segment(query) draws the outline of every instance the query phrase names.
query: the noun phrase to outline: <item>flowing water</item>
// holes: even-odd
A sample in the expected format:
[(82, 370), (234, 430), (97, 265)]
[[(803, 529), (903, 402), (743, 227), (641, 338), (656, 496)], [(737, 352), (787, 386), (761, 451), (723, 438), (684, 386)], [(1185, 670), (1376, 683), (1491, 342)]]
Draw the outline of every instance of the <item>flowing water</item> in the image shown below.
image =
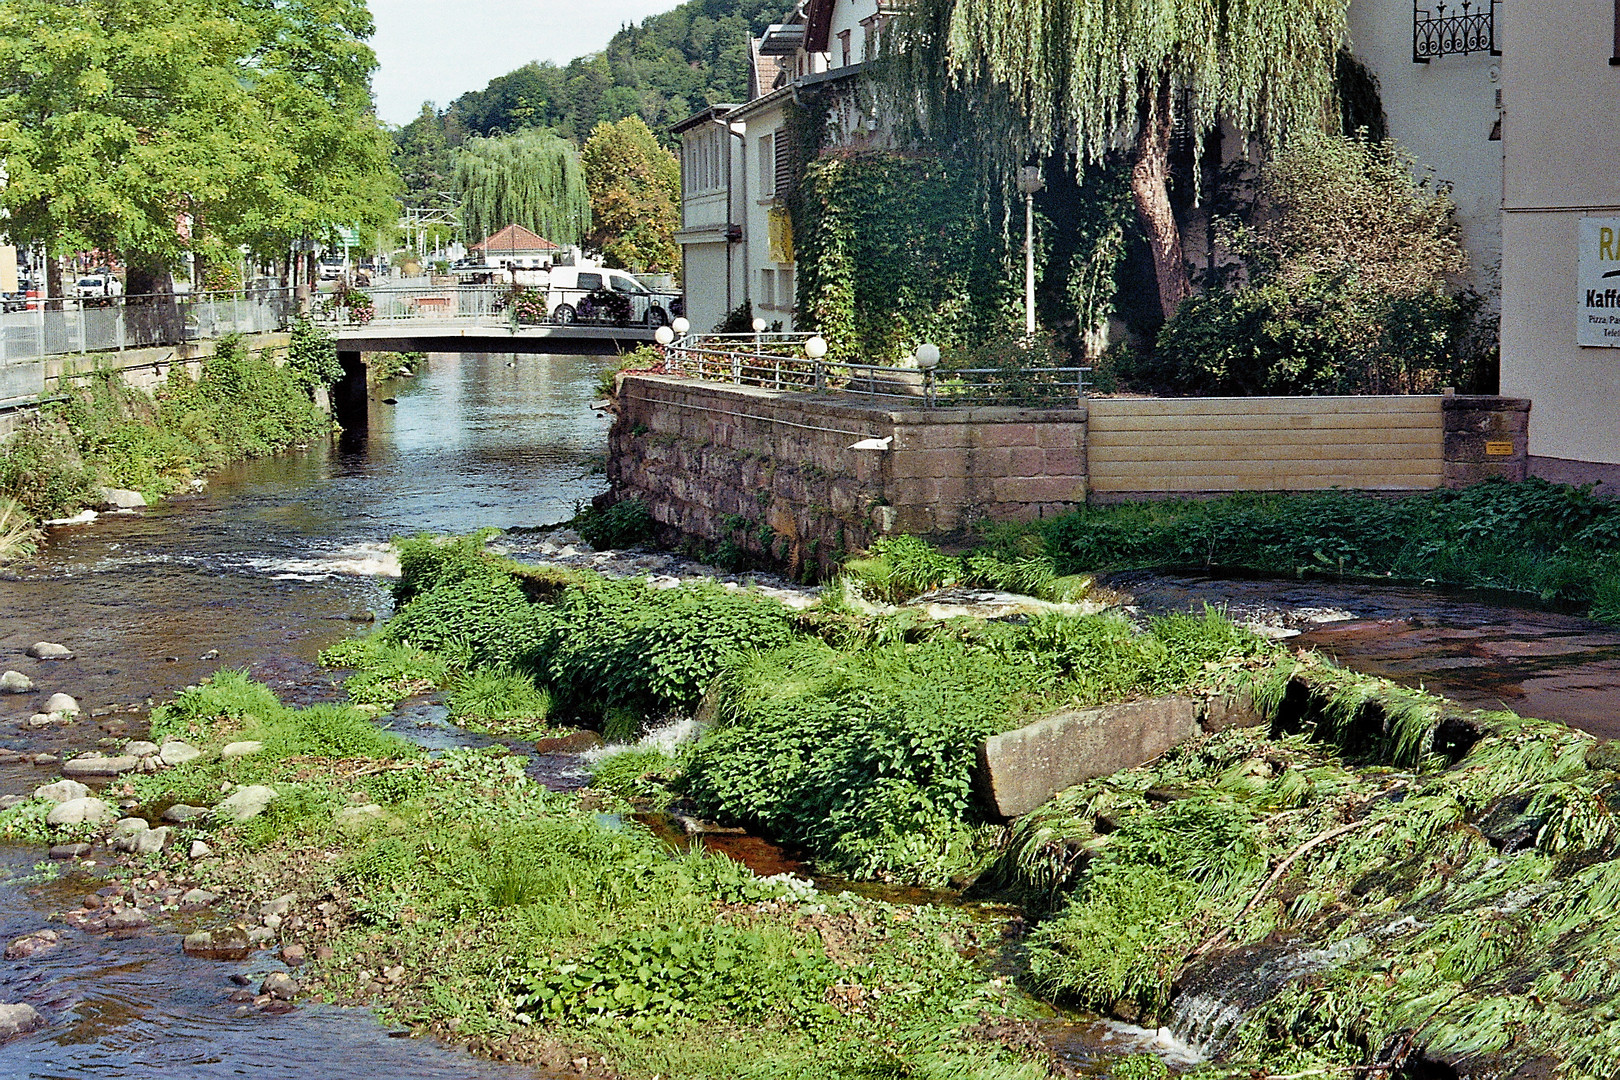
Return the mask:
[[(579, 357), (438, 355), (417, 378), (389, 385), (396, 405), (373, 399), (369, 438), (228, 469), (195, 495), (56, 532), (40, 560), (0, 575), (0, 667), (24, 671), (38, 683), (38, 695), (0, 696), (0, 746), (29, 753), (79, 750), (103, 738), (144, 735), (148, 706), (224, 666), (245, 667), (292, 702), (335, 697), (334, 680), (314, 662), (320, 649), (388, 611), (389, 537), (418, 531), (467, 532), (486, 525), (518, 529), (560, 522), (599, 488), (607, 420), (589, 410), (602, 360)], [(0, 1078), (328, 1076), (345, 1080), (533, 1076), (426, 1041), (397, 1038), (367, 1013), (303, 1004), (287, 1016), (237, 1015), (228, 976), (275, 970), (271, 959), (223, 964), (184, 959), (175, 934), (155, 931), (120, 940), (70, 932), (62, 947), (26, 962), (0, 962), (0, 1001), (27, 1001), (51, 1021), (47, 1030), (0, 1046)], [(1116, 583), (1135, 593), (1144, 611), (1216, 603), (1359, 667), (1493, 708), (1500, 704), (1609, 735), (1620, 731), (1620, 633), (1565, 614), (1527, 609), (1492, 598), (1359, 586), (1209, 580), (1190, 576), (1136, 575)], [(1151, 1050), (1180, 1065), (1215, 1047), (1229, 1025), (1223, 995), (1184, 1001), (1186, 1038), (1102, 1021), (1053, 1022), (1045, 1033), (1066, 1063), (1099, 1072), (1113, 1055)], [(74, 875), (45, 885), (26, 883), (38, 850), (0, 848), (0, 943), (47, 925), (47, 918), (98, 884)], [(395, 714), (395, 729), (431, 747), (486, 743), (448, 725), (443, 707), (429, 698), (408, 703)], [(706, 842), (765, 873), (806, 871), (790, 854), (747, 836), (729, 836)], [(75, 694), (92, 717), (70, 727), (30, 728), (26, 721), (47, 694)], [(50, 767), (0, 764), (0, 795), (25, 793), (56, 776)], [(530, 771), (555, 788), (578, 786), (583, 776), (572, 757), (535, 758)], [(25, 657), (26, 647), (41, 639), (69, 645), (78, 659), (50, 666)], [(884, 897), (918, 904), (950, 899), (920, 892)]]
[[(0, 667), (22, 670), (38, 683), (39, 695), (0, 696), (0, 746), (32, 753), (85, 748), (100, 738), (144, 732), (146, 706), (226, 665), (246, 667), (292, 701), (316, 700), (333, 694), (332, 679), (314, 663), (319, 650), (388, 610), (389, 537), (407, 533), (539, 526), (571, 517), (575, 502), (598, 492), (607, 421), (589, 410), (602, 360), (583, 357), (437, 355), (420, 377), (390, 384), (395, 406), (374, 399), (369, 438), (237, 467), (215, 477), (199, 495), (57, 531), (41, 558), (0, 578)], [(478, 1062), (460, 1050), (394, 1037), (367, 1013), (304, 1005), (285, 1016), (236, 1015), (229, 974), (277, 969), (274, 960), (221, 964), (183, 958), (175, 934), (151, 932), (124, 941), (69, 931), (63, 946), (26, 962), (0, 962), (0, 1000), (32, 1003), (51, 1021), (47, 1031), (0, 1045), (0, 1076), (9, 1078), (318, 1076), (348, 1079), (532, 1077), (528, 1070)], [(0, 848), (0, 943), (45, 926), (48, 915), (97, 886), (92, 879), (70, 878), (45, 886), (21, 884), (42, 851)], [(415, 702), (396, 718), (397, 728), (429, 746), (483, 742), (449, 728), (433, 702)], [(25, 722), (47, 694), (70, 692), (99, 717), (64, 728), (30, 729)], [(0, 795), (25, 793), (56, 776), (48, 768), (0, 765)], [(41, 639), (69, 645), (78, 659), (52, 665), (30, 660), (24, 650)], [(556, 787), (578, 784), (579, 772), (551, 758), (544, 779)]]

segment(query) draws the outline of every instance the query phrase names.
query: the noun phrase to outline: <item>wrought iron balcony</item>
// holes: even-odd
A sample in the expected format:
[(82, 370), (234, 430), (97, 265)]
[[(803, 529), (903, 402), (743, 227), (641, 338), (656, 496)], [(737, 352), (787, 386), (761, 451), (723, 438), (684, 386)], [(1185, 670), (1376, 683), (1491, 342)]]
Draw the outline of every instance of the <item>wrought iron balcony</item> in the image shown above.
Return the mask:
[(1501, 55), (1495, 37), (1497, 0), (1461, 0), (1460, 4), (1437, 3), (1432, 11), (1414, 6), (1413, 59), (1415, 63), (1427, 63), (1432, 59), (1445, 56), (1484, 53), (1495, 56)]

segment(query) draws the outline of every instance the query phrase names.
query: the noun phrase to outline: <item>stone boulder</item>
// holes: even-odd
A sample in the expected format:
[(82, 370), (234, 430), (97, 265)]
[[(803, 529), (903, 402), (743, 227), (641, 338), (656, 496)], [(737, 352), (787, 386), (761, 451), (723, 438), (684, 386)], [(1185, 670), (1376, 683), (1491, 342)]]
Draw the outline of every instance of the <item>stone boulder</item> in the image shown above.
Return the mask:
[(13, 694), (23, 694), (32, 692), (35, 688), (35, 683), (27, 676), (17, 671), (9, 670), (0, 675), (0, 693)]
[(66, 693), (55, 693), (47, 700), (42, 710), (45, 714), (56, 715), (71, 715), (76, 716), (81, 713), (81, 708), (76, 699)]
[(63, 802), (50, 811), (46, 819), (48, 825), (58, 827), (85, 824), (103, 824), (116, 820), (117, 810), (104, 800), (94, 797), (84, 797)]
[(182, 947), (185, 954), (204, 959), (239, 961), (246, 958), (252, 950), (245, 928), (238, 926), (221, 930), (196, 932), (188, 935), (183, 939)]
[(182, 804), (176, 804), (167, 808), (161, 816), (164, 821), (176, 824), (184, 824), (207, 817), (210, 812), (208, 808)]
[(165, 766), (173, 767), (196, 759), (202, 756), (202, 751), (182, 741), (175, 740), (163, 743), (159, 751), (159, 758)]
[(27, 655), (36, 659), (48, 661), (56, 661), (71, 660), (75, 658), (75, 654), (69, 649), (61, 644), (48, 642), (37, 642), (27, 650)]
[(59, 804), (89, 796), (90, 790), (86, 785), (70, 779), (65, 779), (54, 783), (37, 787), (33, 793), (34, 798), (43, 799)]
[(578, 730), (561, 735), (537, 740), (535, 748), (539, 754), (578, 754), (604, 745), (604, 740), (597, 732), (585, 730)]
[(62, 769), (64, 776), (71, 777), (83, 776), (96, 777), (105, 777), (116, 776), (138, 769), (141, 759), (131, 756), (108, 757), (98, 754), (68, 760), (64, 763)]
[(275, 789), (262, 785), (252, 785), (237, 789), (217, 805), (215, 811), (226, 820), (236, 822), (246, 821), (261, 814), (277, 796)]
[(257, 754), (264, 749), (263, 743), (255, 740), (247, 740), (230, 743), (224, 746), (221, 752), (221, 758), (229, 759)]
[(44, 1026), (46, 1021), (34, 1008), (26, 1004), (0, 1004), (0, 1041), (6, 1041)]
[(147, 741), (132, 741), (124, 747), (124, 754), (140, 758), (148, 758), (159, 754), (160, 748), (154, 743)]
[(141, 492), (128, 489), (121, 489), (106, 487), (102, 487), (99, 493), (102, 501), (101, 508), (106, 509), (134, 509), (143, 508), (149, 505), (145, 497)]

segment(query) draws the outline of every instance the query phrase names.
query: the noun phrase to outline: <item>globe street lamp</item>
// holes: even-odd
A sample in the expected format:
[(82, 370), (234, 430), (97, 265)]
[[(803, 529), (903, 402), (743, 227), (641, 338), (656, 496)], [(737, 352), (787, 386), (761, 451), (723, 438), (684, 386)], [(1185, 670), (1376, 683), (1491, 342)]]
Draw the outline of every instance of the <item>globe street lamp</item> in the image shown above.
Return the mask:
[(1045, 185), (1038, 166), (1026, 166), (1020, 169), (1018, 180), (1018, 189), (1025, 197), (1026, 206), (1025, 281), (1026, 333), (1032, 339), (1036, 331), (1035, 309), (1035, 261), (1033, 243), (1033, 195), (1045, 189)]

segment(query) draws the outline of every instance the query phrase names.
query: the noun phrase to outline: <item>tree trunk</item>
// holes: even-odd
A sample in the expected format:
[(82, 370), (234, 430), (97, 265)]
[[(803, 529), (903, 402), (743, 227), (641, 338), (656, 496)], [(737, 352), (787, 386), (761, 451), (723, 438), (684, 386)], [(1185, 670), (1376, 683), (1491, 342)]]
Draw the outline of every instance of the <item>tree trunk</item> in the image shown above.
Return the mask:
[(54, 256), (47, 256), (45, 263), (46, 292), (49, 300), (45, 306), (47, 310), (58, 311), (63, 310), (63, 269), (61, 259)]
[(1132, 195), (1152, 253), (1162, 314), (1166, 321), (1172, 317), (1181, 303), (1191, 295), (1192, 288), (1179, 227), (1169, 198), (1170, 148), (1174, 119), (1171, 109), (1170, 83), (1162, 76), (1155, 94), (1155, 108), (1145, 116), (1136, 144), (1130, 184)]
[(136, 346), (177, 344), (183, 340), (184, 318), (174, 293), (172, 276), (166, 263), (133, 254), (129, 259), (126, 273), (125, 304), (126, 340)]

